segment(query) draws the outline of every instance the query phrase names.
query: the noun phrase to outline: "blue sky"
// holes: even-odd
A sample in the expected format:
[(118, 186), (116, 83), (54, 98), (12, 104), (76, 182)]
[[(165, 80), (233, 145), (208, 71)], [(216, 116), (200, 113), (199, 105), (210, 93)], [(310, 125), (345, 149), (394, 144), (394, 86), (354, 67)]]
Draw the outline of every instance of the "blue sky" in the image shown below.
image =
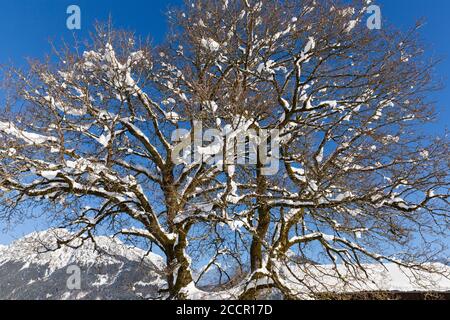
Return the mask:
[[(128, 0), (124, 1), (114, 0), (18, 0), (14, 1), (0, 1), (0, 64), (7, 64), (24, 65), (26, 57), (39, 58), (50, 52), (49, 39), (56, 42), (62, 38), (71, 39), (73, 31), (66, 29), (66, 10), (69, 5), (76, 4), (81, 8), (82, 16), (82, 29), (74, 32), (78, 38), (85, 38), (96, 21), (106, 21), (111, 14), (115, 26), (135, 31), (140, 35), (145, 36), (149, 35), (156, 43), (163, 40), (166, 29), (165, 12), (168, 6), (179, 4), (182, 0)], [(444, 58), (444, 62), (439, 66), (438, 75), (442, 77), (446, 85), (445, 89), (433, 95), (441, 115), (435, 128), (440, 131), (449, 126), (450, 110), (447, 104), (450, 99), (450, 83), (447, 78), (450, 73), (450, 43), (449, 39), (450, 25), (450, 0), (375, 0), (374, 3), (381, 6), (383, 17), (393, 24), (401, 28), (406, 28), (413, 25), (418, 18), (426, 18), (426, 24), (422, 30), (422, 37), (430, 54)], [(6, 244), (23, 235), (35, 230), (45, 228), (45, 222), (39, 221), (29, 221), (5, 233), (4, 226), (0, 222), (0, 244)]]

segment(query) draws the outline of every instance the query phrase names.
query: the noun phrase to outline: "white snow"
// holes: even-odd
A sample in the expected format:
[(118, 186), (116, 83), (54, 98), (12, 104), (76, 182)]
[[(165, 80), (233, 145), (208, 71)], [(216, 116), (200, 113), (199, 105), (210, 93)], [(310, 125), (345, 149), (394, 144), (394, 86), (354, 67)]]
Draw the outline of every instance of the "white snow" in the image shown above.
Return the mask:
[(275, 70), (272, 68), (275, 64), (275, 61), (271, 60), (266, 61), (268, 62), (262, 62), (258, 65), (257, 69), (257, 73), (261, 74), (262, 73), (264, 72), (272, 75), (275, 74)]
[(339, 194), (335, 197), (335, 201), (339, 202), (349, 198), (353, 196), (353, 194), (351, 192), (347, 191), (347, 192)]
[(218, 107), (217, 103), (214, 101), (207, 101), (206, 103), (213, 113), (215, 113), (217, 111)]
[(215, 52), (219, 50), (220, 48), (220, 44), (213, 39), (211, 38), (207, 38), (209, 39), (202, 38), (201, 43), (204, 48), (209, 50), (213, 52)]
[(109, 277), (108, 274), (99, 274), (98, 276), (97, 274), (97, 279), (92, 285), (96, 287), (104, 286), (104, 285), (108, 284)]
[(350, 32), (355, 28), (358, 22), (357, 20), (350, 20), (345, 29), (345, 32), (349, 33)]
[(43, 171), (39, 173), (41, 174), (40, 175), (45, 178), (49, 180), (51, 180), (55, 178), (59, 172), (60, 171)]
[(239, 229), (243, 227), (245, 225), (244, 222), (236, 220), (232, 220), (227, 223), (230, 228), (230, 229), (234, 231)]
[(300, 176), (304, 176), (305, 174), (305, 170), (301, 168), (292, 167), (292, 171), (296, 174)]
[(426, 150), (422, 150), (420, 153), (421, 157), (425, 159), (428, 159), (430, 155), (429, 153), (430, 152)]
[(315, 48), (316, 44), (315, 39), (312, 37), (310, 37), (309, 36), (308, 41), (304, 49), (303, 53), (306, 54), (313, 50)]
[(171, 111), (173, 112), (167, 112), (165, 115), (167, 120), (171, 121), (171, 122), (175, 123), (180, 120), (180, 116), (175, 112)]
[[(450, 280), (444, 276), (437, 273), (432, 273), (424, 271), (413, 271), (393, 263), (388, 263), (383, 266), (379, 264), (363, 264), (370, 278), (366, 278), (362, 270), (356, 272), (358, 280), (355, 279), (353, 271), (340, 264), (337, 265), (337, 270), (331, 265), (318, 265), (290, 266), (295, 273), (298, 279), (302, 279), (304, 283), (300, 283), (291, 276), (290, 278), (290, 287), (300, 293), (308, 292), (308, 287), (318, 291), (340, 293), (345, 292), (378, 291), (422, 292), (427, 291), (435, 291), (442, 292), (450, 290)], [(448, 274), (450, 267), (438, 263), (424, 265)], [(339, 274), (348, 281), (344, 282), (339, 278)], [(289, 275), (285, 267), (281, 267), (286, 275)]]
[(320, 148), (319, 152), (316, 157), (316, 160), (319, 164), (322, 163), (324, 156), (324, 149), (322, 146), (321, 149)]
[(27, 143), (30, 144), (42, 144), (46, 142), (55, 141), (56, 141), (56, 137), (46, 136), (42, 135), (21, 130), (16, 127), (16, 125), (10, 122), (4, 122), (0, 121), (0, 132), (2, 132), (8, 135), (10, 135), (23, 140)]

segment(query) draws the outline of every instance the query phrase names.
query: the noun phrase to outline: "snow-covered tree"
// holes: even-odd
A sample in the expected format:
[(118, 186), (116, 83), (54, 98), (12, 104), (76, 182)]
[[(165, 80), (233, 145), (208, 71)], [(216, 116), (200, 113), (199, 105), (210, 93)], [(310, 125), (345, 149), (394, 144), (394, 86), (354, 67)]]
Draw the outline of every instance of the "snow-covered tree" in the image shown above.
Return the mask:
[[(435, 86), (430, 77), (435, 63), (426, 61), (423, 50), (417, 43), (417, 30), (405, 34), (390, 28), (370, 31), (365, 24), (368, 1), (345, 2), (326, 0), (283, 1), (227, 0), (187, 2), (182, 9), (169, 11), (171, 31), (165, 45), (155, 47), (126, 33), (99, 27), (93, 40), (72, 50), (68, 45), (45, 63), (31, 62), (29, 73), (10, 69), (7, 84), (16, 89), (0, 121), (0, 182), (4, 218), (11, 219), (30, 204), (53, 214), (55, 224), (74, 231), (72, 239), (61, 239), (61, 245), (69, 245), (75, 239), (92, 239), (96, 232), (146, 240), (151, 251), (154, 243), (167, 258), (168, 298), (196, 297), (197, 287), (208, 273), (217, 272), (226, 297), (253, 298), (263, 289), (276, 288), (290, 299), (334, 290), (336, 285), (324, 275), (344, 281), (368, 277), (367, 262), (393, 263), (410, 270), (423, 271), (443, 251), (449, 228), (448, 140), (420, 134), (435, 115), (426, 95)], [(251, 158), (253, 140), (271, 147), (255, 150), (256, 164), (237, 164), (233, 161), (209, 161), (217, 144), (237, 157)], [(200, 121), (203, 128), (221, 132), (220, 141), (187, 149), (198, 133), (194, 129)], [(260, 153), (267, 153), (279, 160), (279, 170), (269, 175)], [(235, 150), (233, 140), (246, 135), (246, 150)], [(259, 133), (276, 129), (280, 134), (265, 141)], [(173, 135), (175, 129), (184, 130), (185, 135)], [(186, 141), (184, 152), (179, 149), (180, 141)]]

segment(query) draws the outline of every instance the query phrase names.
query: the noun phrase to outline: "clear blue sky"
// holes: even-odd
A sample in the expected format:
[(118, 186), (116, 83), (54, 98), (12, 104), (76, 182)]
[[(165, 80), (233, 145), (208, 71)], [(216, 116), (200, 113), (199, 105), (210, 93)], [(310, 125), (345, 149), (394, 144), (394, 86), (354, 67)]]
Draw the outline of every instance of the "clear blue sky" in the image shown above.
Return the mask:
[[(115, 26), (135, 31), (140, 35), (145, 36), (150, 35), (156, 43), (162, 40), (166, 31), (165, 12), (168, 6), (181, 3), (181, 0), (69, 0), (19, 0), (11, 1), (1, 0), (0, 5), (0, 64), (7, 64), (24, 65), (26, 57), (40, 58), (50, 51), (48, 40), (70, 39), (73, 33), (66, 28), (66, 10), (69, 5), (74, 4), (80, 6), (82, 13), (82, 30), (75, 32), (80, 39), (87, 36), (95, 21), (106, 21), (111, 13)], [(427, 24), (422, 30), (422, 36), (426, 43), (431, 54), (445, 58), (439, 69), (439, 73), (444, 79), (447, 87), (433, 97), (437, 101), (441, 116), (437, 127), (440, 132), (449, 125), (450, 111), (448, 104), (450, 97), (450, 83), (447, 78), (450, 73), (450, 0), (375, 0), (374, 3), (381, 6), (383, 16), (392, 23), (402, 28), (411, 27), (418, 18), (426, 18)], [(0, 222), (0, 244), (6, 244), (20, 236), (40, 228), (45, 228), (45, 222), (29, 221), (6, 233), (2, 230), (4, 226)]]

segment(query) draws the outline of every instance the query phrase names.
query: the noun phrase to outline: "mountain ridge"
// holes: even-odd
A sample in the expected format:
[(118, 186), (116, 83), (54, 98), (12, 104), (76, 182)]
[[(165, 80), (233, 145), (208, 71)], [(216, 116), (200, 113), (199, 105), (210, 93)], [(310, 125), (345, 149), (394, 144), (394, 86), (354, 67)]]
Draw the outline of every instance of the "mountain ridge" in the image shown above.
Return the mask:
[[(100, 236), (95, 238), (95, 243), (90, 239), (82, 243), (72, 243), (78, 248), (66, 247), (57, 248), (55, 238), (63, 238), (70, 235), (66, 230), (58, 229), (53, 229), (45, 231), (33, 233), (15, 241), (9, 246), (0, 245), (0, 299), (30, 299), (34, 300), (49, 299), (59, 300), (67, 299), (156, 299), (160, 297), (159, 290), (165, 287), (164, 272), (165, 264), (163, 258), (153, 253), (149, 253), (138, 248), (127, 246), (118, 240), (114, 238)], [(74, 270), (79, 272), (80, 288), (70, 289), (67, 282), (74, 277)]]

